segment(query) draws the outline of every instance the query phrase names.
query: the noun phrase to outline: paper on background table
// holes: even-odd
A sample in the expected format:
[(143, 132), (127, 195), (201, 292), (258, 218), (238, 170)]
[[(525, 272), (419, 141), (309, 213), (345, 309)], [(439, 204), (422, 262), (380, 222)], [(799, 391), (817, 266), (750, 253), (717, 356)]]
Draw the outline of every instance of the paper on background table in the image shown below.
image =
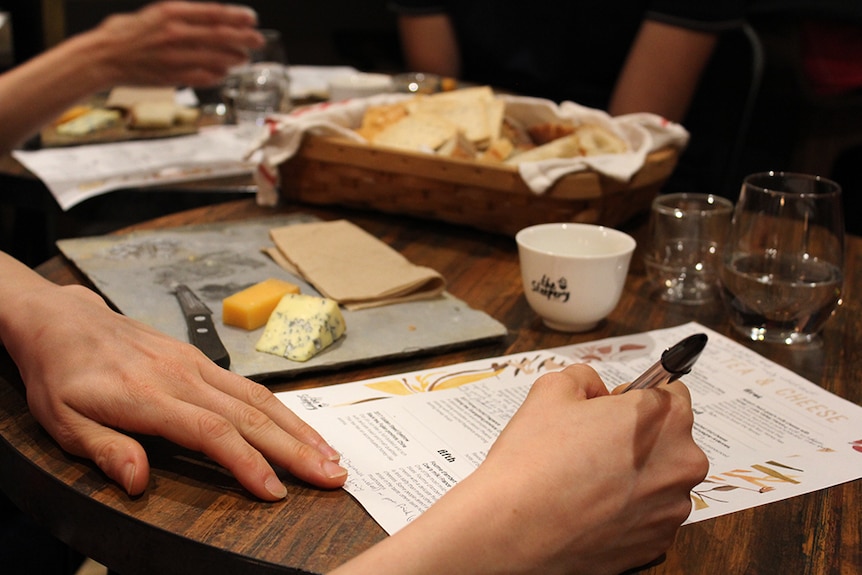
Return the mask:
[(710, 460), (709, 477), (692, 491), (693, 508), (687, 524), (862, 478), (862, 408), (831, 393), (724, 336), (693, 322), (676, 327), (557, 348), (523, 353), (334, 386), (279, 393), (278, 398), (319, 431), (341, 454), (350, 476), (345, 487), (389, 534), (401, 529), (480, 464), (494, 440), (522, 402), (536, 377), (573, 363), (590, 362), (611, 389), (633, 379), (657, 360), (663, 350), (690, 334), (705, 332), (710, 341), (692, 372), (683, 378), (691, 391), (695, 416), (693, 436)]
[(315, 97), (327, 98), (329, 91), (329, 83), (332, 79), (342, 76), (348, 76), (359, 72), (356, 68), (345, 66), (322, 66), (292, 65), (289, 68), (291, 98), (300, 99)]
[(99, 144), (28, 151), (14, 151), (13, 156), (44, 183), (63, 210), (68, 210), (84, 200), (118, 189), (152, 186), (187, 181), (224, 177), (252, 173), (257, 161), (247, 156), (258, 136), (236, 126), (212, 126), (203, 128), (197, 134), (152, 140)]
[(348, 328), (346, 336), (306, 362), (296, 362), (270, 354), (255, 351), (254, 347), (264, 328), (250, 331), (222, 324), (222, 298), (252, 284), (273, 277), (300, 285), (302, 293), (319, 295), (312, 286), (274, 263), (261, 249), (271, 244), (269, 230), (276, 227), (319, 220), (304, 213), (243, 221), (191, 226), (58, 241), (58, 247), (120, 311), (178, 339), (188, 341), (186, 324), (171, 288), (172, 283), (183, 283), (189, 286), (213, 312), (215, 326), (231, 357), (231, 370), (256, 379), (291, 375), (419, 353), (426, 353), (504, 337), (507, 328), (488, 315), (445, 292), (439, 297), (358, 311), (342, 310)]

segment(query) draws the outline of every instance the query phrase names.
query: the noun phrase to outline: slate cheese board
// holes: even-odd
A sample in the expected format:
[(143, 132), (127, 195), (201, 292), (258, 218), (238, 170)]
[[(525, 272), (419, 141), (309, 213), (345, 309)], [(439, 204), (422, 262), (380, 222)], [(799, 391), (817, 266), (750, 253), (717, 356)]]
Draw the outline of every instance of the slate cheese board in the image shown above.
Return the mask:
[(180, 340), (188, 341), (187, 328), (172, 287), (182, 283), (189, 286), (212, 311), (215, 326), (231, 357), (230, 370), (259, 381), (304, 373), (454, 348), (506, 337), (506, 328), (501, 323), (446, 292), (436, 298), (353, 311), (342, 310), (347, 326), (347, 334), (331, 347), (305, 362), (296, 362), (253, 349), (264, 328), (251, 331), (224, 325), (221, 316), (221, 302), (224, 297), (267, 278), (276, 277), (299, 285), (303, 293), (319, 295), (308, 283), (277, 265), (262, 249), (272, 245), (268, 235), (271, 228), (317, 220), (304, 213), (238, 222), (220, 223), (60, 240), (57, 246), (92, 282), (105, 298), (121, 312)]

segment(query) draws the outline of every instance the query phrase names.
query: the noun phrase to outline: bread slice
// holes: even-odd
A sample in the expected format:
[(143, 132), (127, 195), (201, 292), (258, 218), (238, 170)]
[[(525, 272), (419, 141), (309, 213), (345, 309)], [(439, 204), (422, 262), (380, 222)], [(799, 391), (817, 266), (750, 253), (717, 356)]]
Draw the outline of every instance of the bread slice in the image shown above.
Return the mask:
[(460, 130), (440, 146), (437, 152), (438, 155), (451, 158), (471, 160), (477, 158), (477, 152), (472, 142), (469, 141)]
[(580, 156), (580, 146), (577, 134), (571, 134), (568, 136), (562, 137), (545, 144), (523, 152), (514, 155), (508, 158), (505, 163), (511, 165), (516, 165), (526, 162), (533, 162), (557, 158), (567, 158)]
[(575, 132), (575, 128), (572, 124), (557, 122), (549, 122), (531, 126), (528, 130), (529, 135), (534, 144), (538, 146), (543, 145), (555, 140), (569, 135)]
[(605, 154), (615, 154), (627, 152), (628, 147), (625, 141), (609, 130), (597, 125), (586, 124), (577, 128), (576, 132), (581, 149), (582, 155), (589, 156)]
[(498, 136), (504, 108), (503, 102), (496, 100), (490, 87), (481, 86), (415, 98), (408, 103), (408, 108), (411, 114), (429, 114), (444, 118), (457, 126), (471, 142), (480, 147), (485, 147), (490, 141)]
[(557, 158), (566, 158), (624, 153), (628, 150), (627, 144), (618, 136), (602, 126), (586, 124), (576, 128), (574, 132), (566, 136), (560, 137), (545, 144), (511, 156), (505, 163), (515, 165), (527, 162), (533, 162)]
[(355, 130), (368, 141), (373, 141), (383, 130), (407, 116), (408, 112), (406, 104), (402, 102), (398, 103), (374, 106), (369, 106), (364, 112), (361, 126)]
[(523, 123), (516, 119), (505, 115), (501, 123), (500, 134), (500, 138), (504, 138), (508, 140), (512, 143), (513, 147), (512, 153), (519, 153), (532, 148), (537, 147)]
[(477, 159), (487, 162), (498, 163), (505, 161), (514, 152), (514, 146), (510, 139), (503, 137), (505, 138), (499, 138), (491, 143), (491, 144), (483, 153), (479, 155)]
[(372, 142), (378, 145), (419, 151), (434, 152), (448, 140), (456, 135), (458, 131), (458, 126), (442, 117), (426, 113), (417, 113), (406, 116), (397, 122), (388, 126), (373, 138)]

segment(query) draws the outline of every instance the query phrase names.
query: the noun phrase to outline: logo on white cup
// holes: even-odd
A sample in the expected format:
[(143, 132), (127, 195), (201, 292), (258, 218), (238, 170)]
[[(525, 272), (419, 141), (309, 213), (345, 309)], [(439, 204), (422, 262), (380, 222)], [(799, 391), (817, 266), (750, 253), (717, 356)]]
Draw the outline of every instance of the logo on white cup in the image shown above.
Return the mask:
[(567, 289), (568, 283), (565, 277), (561, 277), (557, 282), (552, 281), (547, 275), (543, 275), (539, 281), (532, 280), (531, 285), (532, 291), (547, 298), (550, 301), (557, 301), (563, 303), (568, 301), (571, 294)]

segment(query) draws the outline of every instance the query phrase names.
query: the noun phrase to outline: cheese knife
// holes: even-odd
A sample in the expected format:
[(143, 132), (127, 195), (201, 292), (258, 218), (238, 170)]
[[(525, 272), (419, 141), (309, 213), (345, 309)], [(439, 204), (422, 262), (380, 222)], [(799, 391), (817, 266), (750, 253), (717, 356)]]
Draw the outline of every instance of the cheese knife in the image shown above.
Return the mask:
[(188, 329), (189, 341), (215, 363), (226, 370), (230, 364), (230, 356), (219, 337), (212, 320), (212, 312), (197, 296), (189, 287), (183, 284), (179, 284), (175, 286), (174, 292), (184, 315)]

